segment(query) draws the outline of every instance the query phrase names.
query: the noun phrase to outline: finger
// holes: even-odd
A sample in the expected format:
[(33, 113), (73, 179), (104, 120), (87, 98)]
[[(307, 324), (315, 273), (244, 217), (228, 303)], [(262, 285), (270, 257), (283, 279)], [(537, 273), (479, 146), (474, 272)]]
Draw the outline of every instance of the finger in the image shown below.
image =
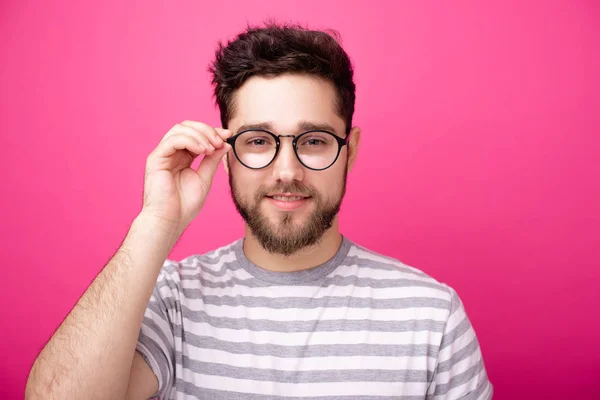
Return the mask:
[(213, 177), (220, 162), (223, 158), (232, 148), (228, 143), (225, 143), (223, 147), (215, 151), (212, 155), (206, 156), (202, 159), (196, 172), (201, 179), (209, 186), (211, 185)]
[(206, 124), (200, 122), (187, 120), (181, 123), (181, 125), (189, 128), (193, 128), (193, 129), (206, 137), (215, 148), (219, 148), (223, 145), (223, 140), (214, 128)]
[(233, 135), (233, 132), (231, 130), (220, 128), (215, 128), (215, 129), (219, 135), (223, 140), (225, 140), (229, 138)]
[(163, 136), (160, 142), (162, 143), (170, 137), (179, 132), (181, 126), (180, 124), (176, 124)]
[(219, 147), (223, 144), (222, 140), (218, 146), (214, 146), (209, 140), (204, 133), (198, 131), (194, 128), (187, 126), (177, 124), (166, 134), (163, 140), (166, 140), (167, 138), (176, 134), (183, 134), (191, 136), (207, 149), (211, 152), (214, 151), (215, 147)]
[[(186, 135), (187, 134), (194, 137), (199, 143), (201, 145), (206, 149), (208, 153), (206, 154), (211, 154), (214, 152), (215, 148), (204, 134), (198, 132), (192, 128), (186, 127), (184, 127), (192, 132), (186, 132)], [(221, 145), (222, 147), (222, 142)]]
[(206, 152), (206, 148), (193, 137), (185, 134), (174, 133), (159, 144), (152, 154), (153, 157), (169, 157), (179, 150), (187, 150), (195, 156)]

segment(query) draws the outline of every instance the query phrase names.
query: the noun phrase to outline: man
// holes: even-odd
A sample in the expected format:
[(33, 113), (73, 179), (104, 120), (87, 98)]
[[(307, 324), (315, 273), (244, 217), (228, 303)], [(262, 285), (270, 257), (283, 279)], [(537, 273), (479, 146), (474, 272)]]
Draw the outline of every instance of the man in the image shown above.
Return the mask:
[[(25, 398), (90, 399), (194, 398), (229, 399), (318, 398), (327, 399), (490, 399), (493, 393), (475, 334), (456, 291), (418, 270), (359, 246), (339, 232), (337, 216), (345, 191), (347, 173), (354, 167), (360, 140), (360, 129), (352, 125), (355, 96), (352, 66), (345, 52), (331, 35), (294, 26), (270, 24), (263, 28), (250, 28), (218, 51), (211, 69), (223, 128), (215, 128), (193, 120), (174, 125), (147, 159), (142, 208), (121, 247), (78, 302), (36, 360), (29, 377)], [(233, 201), (246, 223), (246, 237), (203, 255), (193, 255), (178, 262), (166, 259), (175, 242), (201, 209), (221, 159), (229, 177)], [(196, 172), (189, 167), (198, 155), (205, 156)]]

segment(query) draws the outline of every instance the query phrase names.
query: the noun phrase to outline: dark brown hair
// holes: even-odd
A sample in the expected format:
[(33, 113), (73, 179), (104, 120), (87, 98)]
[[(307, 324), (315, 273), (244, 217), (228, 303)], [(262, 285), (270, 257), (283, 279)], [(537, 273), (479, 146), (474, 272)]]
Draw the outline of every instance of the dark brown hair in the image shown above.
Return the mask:
[(346, 133), (351, 129), (355, 102), (355, 88), (352, 63), (340, 44), (340, 35), (334, 30), (323, 31), (311, 30), (300, 25), (284, 24), (267, 21), (264, 27), (249, 27), (225, 45), (219, 41), (214, 62), (209, 66), (209, 72), (213, 75), (214, 97), (219, 108), (222, 127), (227, 128), (229, 120), (234, 112), (234, 93), (246, 80), (255, 75), (268, 76), (276, 76), (286, 73), (310, 74), (327, 80), (333, 83), (337, 93), (337, 112), (346, 124)]

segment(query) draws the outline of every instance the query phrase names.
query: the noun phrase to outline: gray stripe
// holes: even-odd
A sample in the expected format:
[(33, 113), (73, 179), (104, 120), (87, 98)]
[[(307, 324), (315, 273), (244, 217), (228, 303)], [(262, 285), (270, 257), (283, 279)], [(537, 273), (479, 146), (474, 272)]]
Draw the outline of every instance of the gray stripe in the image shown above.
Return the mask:
[(466, 371), (460, 374), (453, 376), (447, 384), (436, 385), (435, 396), (439, 396), (445, 394), (454, 388), (466, 383), (479, 374), (484, 368), (483, 360), (481, 360), (476, 364), (474, 365)]
[(235, 249), (236, 257), (241, 266), (251, 275), (263, 282), (268, 282), (279, 285), (283, 284), (288, 285), (304, 285), (321, 281), (343, 263), (351, 247), (351, 243), (346, 237), (342, 235), (342, 241), (335, 255), (324, 263), (313, 268), (292, 272), (284, 273), (266, 270), (249, 261), (246, 257), (243, 248), (244, 241), (240, 241), (236, 244)]
[(166, 277), (168, 278), (157, 282), (155, 286), (155, 291), (154, 295), (159, 301), (161, 300), (165, 300), (164, 296), (160, 292), (161, 289), (166, 289), (171, 292), (180, 292), (180, 285), (176, 283), (169, 277)]
[(363, 298), (350, 296), (342, 297), (329, 296), (317, 298), (307, 297), (289, 297), (273, 298), (258, 296), (218, 296), (210, 295), (202, 296), (201, 289), (183, 289), (182, 291), (185, 298), (190, 299), (202, 299), (202, 304), (217, 306), (242, 306), (250, 308), (259, 307), (263, 307), (273, 309), (288, 309), (292, 308), (305, 309), (328, 308), (357, 308), (380, 309), (395, 309), (418, 308), (429, 307), (447, 310), (449, 306), (449, 301), (433, 297), (415, 297), (384, 299)]
[[(254, 331), (265, 331), (286, 333), (309, 332), (352, 331), (406, 332), (419, 332), (423, 331), (438, 332), (443, 332), (445, 321), (436, 321), (431, 319), (398, 321), (378, 321), (369, 319), (357, 320), (347, 320), (343, 319), (333, 320), (279, 321), (260, 319), (221, 317), (212, 316), (204, 311), (193, 311), (182, 304), (182, 314), (188, 319), (194, 322), (204, 322), (216, 328), (243, 329)], [(181, 321), (173, 321), (172, 322), (180, 325)]]
[[(290, 400), (288, 399), (305, 400), (309, 398), (305, 397), (299, 397), (268, 395), (216, 390), (208, 389), (198, 389), (194, 384), (177, 379), (176, 387), (178, 392), (204, 399), (219, 400), (238, 400), (242, 399), (247, 400)], [(351, 396), (326, 396), (310, 397), (310, 400), (388, 400), (392, 399), (397, 400), (423, 400), (423, 396), (400, 396), (402, 395), (386, 396), (353, 395)]]
[(216, 249), (203, 254), (192, 255), (181, 261), (185, 264), (193, 262), (193, 260), (205, 260), (209, 261), (215, 259), (213, 260), (218, 260), (227, 254), (233, 251), (235, 247), (235, 245), (243, 239), (238, 239), (233, 242), (219, 249)]
[[(214, 266), (222, 262), (222, 258), (225, 254), (216, 258), (210, 258), (206, 256), (202, 255), (194, 255), (189, 258), (184, 262), (182, 261), (180, 268), (182, 270), (191, 271), (196, 270), (200, 268), (205, 272), (222, 275), (226, 270), (231, 269), (240, 269), (238, 263), (236, 259), (227, 262), (223, 262), (222, 266), (216, 271), (213, 269), (209, 269), (208, 266)], [(235, 252), (232, 248), (226, 253), (230, 254), (234, 254)]]
[(451, 299), (450, 316), (452, 316), (455, 312), (461, 308), (462, 304), (462, 303), (458, 295), (453, 289), (449, 289), (449, 292)]
[[(394, 262), (402, 264), (408, 266), (406, 267), (410, 267), (409, 265), (396, 258), (379, 253), (367, 248), (360, 245), (356, 243), (352, 242), (352, 246), (356, 249), (365, 253), (367, 253), (385, 260), (389, 260), (392, 266)], [(371, 261), (374, 263), (383, 263), (385, 262), (377, 261)], [(425, 276), (429, 276), (426, 273)], [(417, 271), (419, 270), (415, 268)]]
[[(174, 371), (170, 359), (166, 357), (162, 350), (156, 342), (141, 331), (138, 337), (138, 342), (145, 346), (155, 360), (158, 365), (161, 376), (162, 383), (166, 386), (170, 386), (172, 381), (170, 377), (174, 375)], [(140, 352), (148, 365), (150, 365), (144, 354), (145, 353)], [(171, 348), (168, 345), (167, 348)]]
[(224, 246), (220, 249), (218, 249), (208, 253), (207, 254), (212, 257), (219, 257), (219, 258), (223, 255), (228, 253), (235, 249), (235, 246), (239, 244), (239, 243), (243, 241), (243, 238), (240, 238), (236, 240), (225, 246)]
[(400, 370), (378, 369), (315, 370), (307, 371), (289, 371), (273, 369), (243, 368), (218, 363), (204, 362), (192, 359), (177, 352), (177, 359), (182, 361), (182, 365), (196, 373), (224, 377), (257, 381), (276, 382), (297, 384), (302, 383), (325, 383), (348, 382), (411, 382), (426, 383), (432, 379), (433, 372), (426, 370)]
[(452, 354), (451, 358), (445, 361), (438, 364), (437, 371), (440, 372), (445, 372), (450, 371), (453, 366), (459, 362), (473, 355), (477, 351), (479, 351), (479, 345), (478, 341), (475, 336), (474, 339), (466, 346), (457, 352)]
[[(371, 356), (394, 357), (415, 357), (420, 356), (437, 357), (437, 349), (429, 344), (418, 345), (414, 344), (385, 345), (379, 344), (345, 344), (289, 346), (270, 344), (258, 344), (246, 342), (232, 342), (220, 340), (209, 336), (201, 336), (185, 331), (185, 343), (199, 348), (219, 350), (235, 354), (249, 354), (259, 356), (271, 356), (285, 358), (299, 358), (333, 356)], [(178, 329), (175, 333), (175, 337), (179, 337), (181, 334)]]
[[(145, 316), (142, 327), (144, 329), (149, 329), (155, 332), (162, 342), (165, 348), (170, 349), (172, 345), (173, 340), (169, 340), (166, 335), (171, 334), (172, 336), (172, 332), (165, 332), (157, 325), (155, 321)], [(170, 322), (163, 320), (167, 325)], [(171, 324), (171, 329), (175, 328)]]
[[(462, 400), (491, 400), (494, 394), (493, 389), (494, 389), (486, 373), (484, 373), (482, 380), (474, 391), (464, 396)], [(490, 390), (488, 394), (484, 399), (480, 399), (480, 397), (488, 388), (488, 386)]]
[[(361, 257), (357, 255), (358, 256), (347, 256), (345, 263), (347, 265), (351, 265), (355, 264), (362, 268), (368, 268), (373, 270), (390, 271), (396, 271), (422, 277), (432, 278), (423, 272), (416, 269), (411, 268), (408, 266), (403, 266), (395, 264), (391, 261), (387, 263), (381, 261), (377, 261)], [(387, 257), (376, 254), (376, 255), (383, 258), (387, 258)], [(400, 261), (394, 260), (398, 263)]]
[(159, 299), (163, 299), (159, 289), (166, 288), (171, 291), (175, 291), (179, 292), (180, 287), (180, 283), (173, 279), (173, 275), (179, 275), (179, 272), (176, 270), (177, 266), (169, 266), (161, 273), (163, 276), (163, 280), (157, 280), (153, 293), (153, 295)]
[[(221, 267), (217, 270), (207, 267), (216, 265), (222, 260), (218, 259), (212, 259), (202, 256), (195, 256), (188, 262), (180, 266), (180, 269), (186, 271), (192, 271), (200, 269), (204, 273), (217, 277), (222, 277), (229, 271), (236, 271), (240, 269), (245, 269), (240, 266), (237, 260), (223, 263)], [(368, 259), (362, 258), (358, 256), (347, 256), (343, 263), (338, 268), (346, 266), (357, 266), (362, 269), (369, 269), (375, 271), (394, 271), (426, 278), (430, 278), (428, 275), (416, 269), (400, 266), (390, 263), (385, 263)], [(183, 279), (196, 279), (197, 276), (182, 276)], [(194, 261), (198, 265), (191, 265)]]
[[(175, 299), (172, 295), (170, 296), (164, 297), (164, 296), (159, 299), (165, 304), (166, 310), (171, 310), (176, 311), (180, 309), (181, 308), (179, 299), (175, 300)], [(157, 284), (157, 289), (161, 289), (166, 286), (168, 290), (172, 293), (172, 289), (167, 286), (168, 285), (163, 285), (162, 282)]]
[(158, 315), (166, 318), (167, 309), (166, 308), (166, 304), (164, 304), (163, 297), (156, 297), (161, 295), (155, 292), (154, 297), (157, 301), (149, 301), (147, 308), (148, 309), (152, 311)]
[(471, 329), (472, 329), (469, 319), (465, 316), (462, 321), (451, 331), (447, 333), (443, 336), (441, 344), (439, 349), (443, 349), (453, 344), (455, 340)]
[[(335, 276), (321, 279), (303, 284), (304, 285), (316, 286), (325, 288), (331, 286), (353, 286), (358, 287), (381, 288), (410, 287), (427, 287), (446, 291), (441, 284), (433, 282), (401, 278), (395, 279), (359, 278), (355, 276)], [(236, 286), (243, 286), (251, 288), (261, 287), (280, 286), (280, 284), (266, 282), (255, 278), (247, 279), (241, 279), (234, 277), (225, 282), (214, 282), (199, 276), (195, 280), (200, 281), (201, 287), (216, 288), (228, 288)]]

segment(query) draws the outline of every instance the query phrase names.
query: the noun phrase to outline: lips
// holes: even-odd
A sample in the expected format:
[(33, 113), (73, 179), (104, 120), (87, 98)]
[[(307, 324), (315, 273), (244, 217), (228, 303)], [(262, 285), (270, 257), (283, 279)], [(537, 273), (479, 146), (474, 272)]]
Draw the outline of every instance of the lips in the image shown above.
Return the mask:
[(285, 201), (290, 202), (295, 201), (302, 200), (306, 197), (298, 196), (268, 196), (271, 198), (278, 201)]
[(309, 196), (304, 194), (298, 193), (271, 193), (267, 195), (267, 197), (280, 201), (296, 201), (305, 199), (311, 197)]
[(298, 194), (289, 194), (274, 194), (266, 196), (272, 204), (280, 209), (285, 210), (292, 210), (303, 206), (307, 201), (311, 197), (306, 195)]

